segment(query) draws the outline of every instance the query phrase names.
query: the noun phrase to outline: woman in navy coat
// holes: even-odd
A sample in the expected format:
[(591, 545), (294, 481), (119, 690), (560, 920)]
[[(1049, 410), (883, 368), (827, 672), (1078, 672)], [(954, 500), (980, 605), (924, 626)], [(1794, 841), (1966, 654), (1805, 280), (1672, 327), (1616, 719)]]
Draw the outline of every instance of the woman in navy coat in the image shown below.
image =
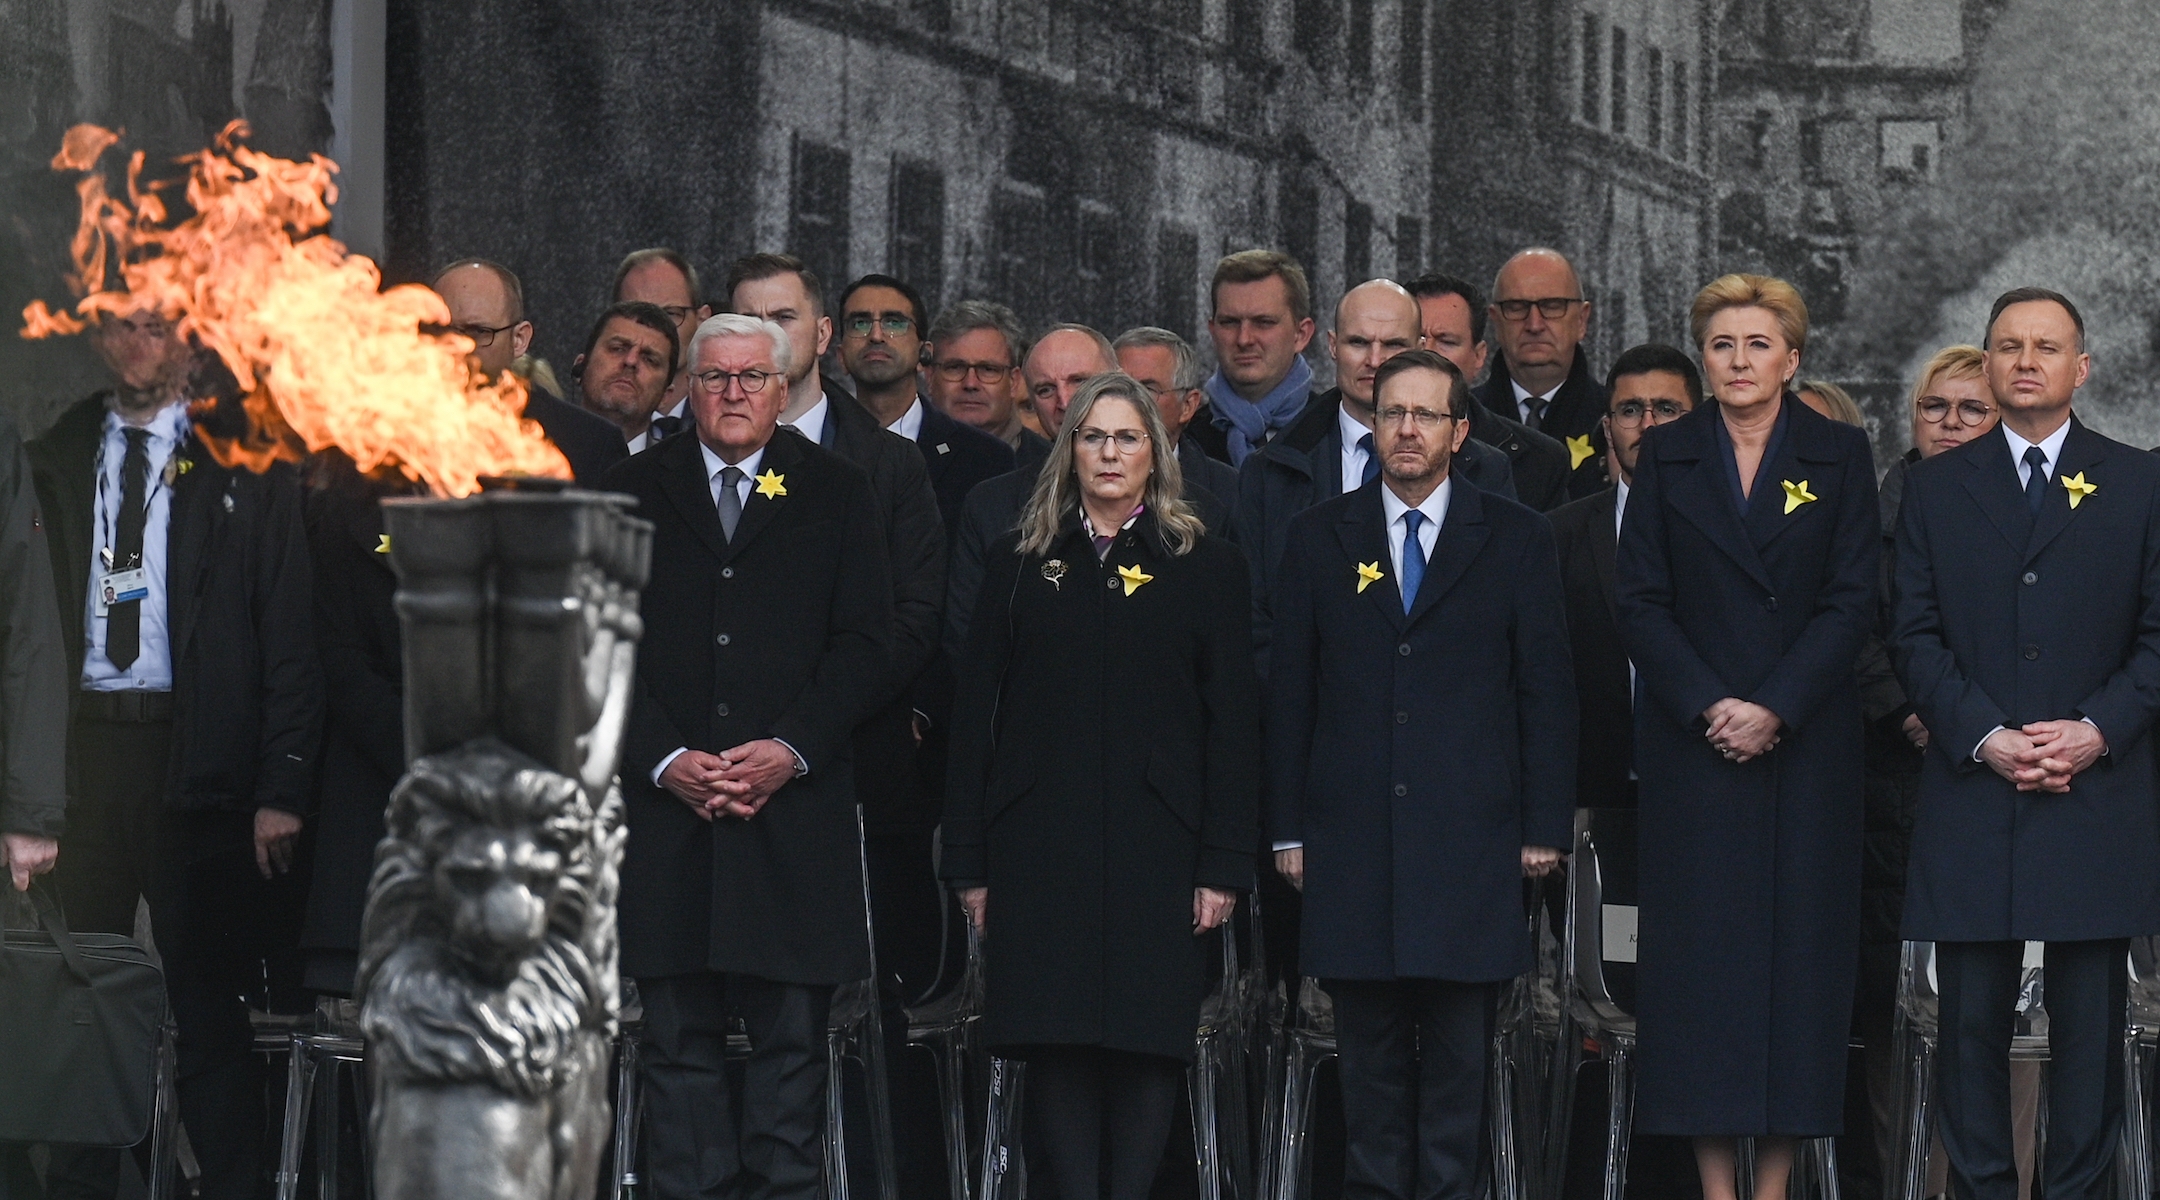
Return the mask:
[(1862, 721), (1853, 665), (1876, 609), (1879, 542), (1876, 481), (1866, 433), (1815, 414), (1785, 389), (1797, 372), (1808, 325), (1804, 303), (1790, 284), (1764, 276), (1726, 275), (1695, 299), (1691, 323), (1716, 401), (1647, 435), (1625, 515), (1615, 570), (1623, 639), (1638, 674), (1636, 729), (1640, 785), (1639, 1044), (1638, 1132), (1693, 1137), (1706, 1200), (1735, 1200), (1735, 1138), (1758, 1137), (1755, 1200), (1783, 1197), (1796, 1139), (1839, 1133), (1859, 925), (1863, 782)]

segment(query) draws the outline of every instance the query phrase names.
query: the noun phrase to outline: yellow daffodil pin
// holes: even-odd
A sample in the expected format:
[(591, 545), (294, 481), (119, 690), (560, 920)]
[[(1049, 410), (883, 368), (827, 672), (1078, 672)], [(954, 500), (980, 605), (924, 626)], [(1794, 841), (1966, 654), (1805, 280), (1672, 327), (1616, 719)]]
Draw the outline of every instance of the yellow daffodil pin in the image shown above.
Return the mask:
[(1569, 455), (1571, 470), (1578, 468), (1587, 460), (1595, 455), (1589, 434), (1578, 435), (1566, 438), (1566, 444)]
[(754, 477), (758, 494), (768, 499), (782, 497), (788, 493), (784, 485), (784, 476), (774, 472), (768, 468), (764, 473)]
[(379, 554), (389, 554), (391, 551), (391, 544), (390, 535), (386, 533), (378, 535), (379, 539), (375, 552)]
[(1815, 502), (1819, 498), (1808, 490), (1808, 480), (1803, 480), (1796, 484), (1790, 481), (1781, 481), (1786, 497), (1784, 512), (1789, 515), (1804, 504)]
[(1143, 585), (1151, 581), (1154, 577), (1148, 574), (1139, 565), (1121, 566), (1116, 570), (1124, 586), (1124, 595), (1130, 596)]
[(2097, 485), (2086, 481), (2083, 471), (2061, 480), (2066, 490), (2070, 507), (2075, 510), (2084, 499), (2097, 491)]
[(1372, 563), (1357, 563), (1357, 574), (1358, 580), (1357, 591), (1360, 595), (1372, 584), (1382, 579), (1384, 575), (1376, 561)]

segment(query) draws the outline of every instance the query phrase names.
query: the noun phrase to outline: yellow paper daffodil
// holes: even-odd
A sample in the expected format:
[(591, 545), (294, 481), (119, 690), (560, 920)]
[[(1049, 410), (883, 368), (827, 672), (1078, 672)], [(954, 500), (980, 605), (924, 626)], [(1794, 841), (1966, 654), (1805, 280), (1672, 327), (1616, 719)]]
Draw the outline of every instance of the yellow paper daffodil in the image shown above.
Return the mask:
[(1786, 497), (1784, 512), (1789, 515), (1804, 504), (1815, 502), (1819, 498), (1808, 490), (1808, 480), (1803, 480), (1796, 484), (1790, 481), (1781, 481)]
[(785, 496), (788, 492), (784, 485), (784, 476), (769, 469), (755, 477), (756, 492), (767, 499)]
[(1588, 434), (1566, 437), (1566, 444), (1569, 455), (1571, 470), (1577, 469), (1596, 453)]
[(1372, 563), (1363, 563), (1357, 564), (1357, 574), (1358, 580), (1357, 591), (1360, 595), (1372, 584), (1382, 579), (1384, 575), (1376, 561)]
[(1154, 578), (1137, 565), (1118, 567), (1117, 572), (1124, 585), (1124, 595), (1130, 596), (1140, 587)]
[(378, 535), (379, 539), (375, 552), (379, 554), (390, 554), (391, 546), (390, 536), (386, 533)]
[(2068, 494), (2068, 504), (2074, 511), (2083, 500), (2097, 491), (2097, 484), (2087, 482), (2082, 471), (2074, 475), (2061, 480)]

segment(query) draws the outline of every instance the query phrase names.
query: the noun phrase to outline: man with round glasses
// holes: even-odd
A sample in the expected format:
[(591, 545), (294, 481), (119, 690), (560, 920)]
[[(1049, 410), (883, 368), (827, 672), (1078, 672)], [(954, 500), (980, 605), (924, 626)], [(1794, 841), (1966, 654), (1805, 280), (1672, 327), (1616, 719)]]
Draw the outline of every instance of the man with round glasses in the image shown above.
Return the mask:
[(1594, 377), (1580, 350), (1591, 316), (1591, 304), (1575, 266), (1556, 249), (1530, 247), (1513, 255), (1496, 275), (1488, 311), (1500, 355), (1476, 397), (1487, 408), (1562, 441), (1570, 451), (1570, 494), (1580, 499), (1605, 487), (1601, 425), (1606, 413), (1606, 390)]

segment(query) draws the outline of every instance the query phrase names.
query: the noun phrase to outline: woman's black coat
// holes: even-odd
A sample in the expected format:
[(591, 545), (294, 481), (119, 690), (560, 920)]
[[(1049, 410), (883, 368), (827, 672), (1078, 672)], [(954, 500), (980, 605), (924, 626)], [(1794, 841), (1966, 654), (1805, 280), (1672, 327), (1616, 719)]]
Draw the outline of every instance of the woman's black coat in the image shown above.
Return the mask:
[[(1819, 1136), (1839, 1132), (1860, 916), (1862, 820), (1862, 716), (1853, 668), (1877, 606), (1880, 533), (1871, 449), (1863, 431), (1819, 416), (1787, 394), (1783, 436), (1761, 462), (1745, 509), (1736, 508), (1716, 405), (1705, 406), (1645, 436), (1615, 563), (1622, 634), (1638, 674), (1636, 718), (1640, 806), (1639, 1008), (1641, 1064), (1637, 1129), (1661, 1134)], [(1704, 710), (1729, 695), (1767, 707), (1784, 722), (1777, 747), (1744, 765), (1728, 762), (1705, 739)]]
[(1192, 933), (1194, 888), (1249, 889), (1253, 882), (1260, 741), (1247, 563), (1234, 544), (1209, 536), (1183, 557), (1170, 554), (1152, 515), (1144, 515), (1120, 534), (1102, 563), (1075, 516), (1049, 556), (1018, 555), (1014, 533), (994, 544), (959, 679), (943, 833), (942, 877), (958, 885), (986, 884), (987, 1041), (995, 1048), (1080, 1044), (1190, 1060), (1204, 987), (1205, 939)]

